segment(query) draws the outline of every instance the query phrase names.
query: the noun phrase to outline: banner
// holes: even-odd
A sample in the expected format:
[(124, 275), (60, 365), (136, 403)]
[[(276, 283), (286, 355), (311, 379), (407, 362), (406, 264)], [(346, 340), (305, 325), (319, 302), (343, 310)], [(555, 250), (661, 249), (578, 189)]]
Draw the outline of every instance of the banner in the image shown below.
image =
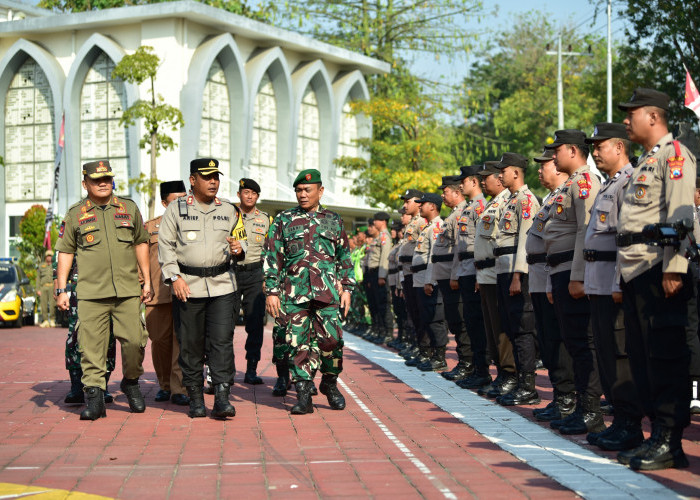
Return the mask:
[(45, 230), (44, 247), (47, 249), (51, 249), (51, 228), (54, 217), (54, 211), (56, 206), (59, 176), (61, 159), (65, 141), (65, 115), (63, 115), (60, 130), (57, 150), (55, 158), (54, 175), (49, 201), (49, 205), (46, 213), (45, 224)]
[(685, 97), (685, 106), (690, 109), (700, 118), (700, 93), (694, 83), (688, 70), (684, 65), (686, 72)]

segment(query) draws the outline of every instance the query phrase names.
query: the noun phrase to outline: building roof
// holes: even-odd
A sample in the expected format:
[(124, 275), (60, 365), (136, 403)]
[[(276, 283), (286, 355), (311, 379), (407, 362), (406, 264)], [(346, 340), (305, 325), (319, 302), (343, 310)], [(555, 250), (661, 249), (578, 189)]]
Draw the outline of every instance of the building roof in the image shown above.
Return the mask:
[[(17, 0), (0, 0), (0, 21), (9, 21), (23, 18), (22, 17), (17, 17), (18, 12), (25, 15), (23, 17), (41, 17), (53, 15), (52, 11), (37, 7), (34, 5)], [(8, 12), (12, 10), (13, 19), (8, 19)]]
[(295, 32), (279, 28), (235, 14), (192, 0), (184, 0), (136, 6), (131, 6), (75, 13), (54, 13), (15, 1), (0, 0), (0, 5), (16, 4), (19, 10), (32, 11), (30, 15), (38, 15), (33, 12), (45, 12), (44, 16), (4, 22), (0, 23), (0, 37), (26, 36), (35, 33), (51, 33), (65, 31), (92, 29), (98, 31), (101, 27), (135, 23), (169, 17), (179, 17), (253, 40), (259, 40), (262, 46), (277, 46), (341, 65), (348, 65), (359, 69), (366, 74), (386, 73), (390, 71), (390, 65), (385, 62), (310, 38)]

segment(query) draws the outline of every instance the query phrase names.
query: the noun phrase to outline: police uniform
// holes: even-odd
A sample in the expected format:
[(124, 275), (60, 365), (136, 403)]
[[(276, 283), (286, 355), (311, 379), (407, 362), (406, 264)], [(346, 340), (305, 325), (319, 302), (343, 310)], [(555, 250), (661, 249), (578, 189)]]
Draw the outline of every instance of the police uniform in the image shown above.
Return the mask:
[[(400, 285), (399, 278), (399, 270), (398, 253), (401, 247), (401, 241), (397, 241), (392, 247), (389, 253), (388, 258), (387, 284), (389, 288), (391, 298), (393, 315), (397, 325), (397, 338), (392, 347), (402, 348), (404, 343), (408, 341), (406, 334), (406, 311), (404, 298), (396, 291)], [(402, 228), (400, 225), (394, 228), (398, 231)]]
[[(509, 391), (516, 386), (515, 371), (515, 362), (513, 356), (512, 345), (502, 328), (499, 309), (496, 264), (494, 253), (496, 237), (498, 233), (498, 224), (501, 218), (506, 201), (510, 194), (506, 188), (492, 198), (484, 209), (476, 226), (474, 248), (474, 264), (477, 274), (476, 278), (480, 288), (481, 302), (487, 339), (489, 357), (495, 361), (498, 369), (498, 374), (495, 380), (489, 384), (479, 389), (478, 393), (494, 398), (500, 395), (502, 390)], [(489, 161), (484, 164), (484, 168), (479, 171), (479, 175), (492, 175), (501, 173), (495, 166), (499, 161)]]
[[(154, 368), (160, 389), (156, 397), (156, 401), (166, 401), (171, 398), (177, 404), (186, 405), (189, 401), (186, 395), (186, 391), (182, 383), (182, 374), (178, 361), (180, 349), (174, 329), (172, 297), (170, 287), (166, 286), (162, 281), (160, 265), (158, 261), (158, 244), (162, 215), (146, 222), (145, 228), (149, 235), (149, 254), (151, 283), (154, 295), (152, 300), (146, 305), (145, 314), (146, 325), (151, 343), (151, 353)], [(160, 184), (161, 199), (165, 199), (172, 193), (186, 193), (186, 187), (182, 181), (168, 181)]]
[[(598, 432), (604, 428), (600, 406), (601, 388), (593, 337), (590, 327), (590, 305), (587, 297), (575, 299), (569, 294), (569, 281), (584, 281), (585, 262), (583, 254), (585, 233), (594, 199), (601, 187), (597, 177), (591, 174), (590, 169), (583, 159), (583, 164), (573, 172), (554, 201), (553, 211), (543, 233), (555, 308), (565, 346), (573, 359), (574, 380), (579, 400), (577, 406), (578, 411), (563, 420), (553, 421), (551, 425), (566, 434), (577, 434), (589, 432)], [(552, 150), (562, 144), (584, 145), (585, 134), (577, 130), (557, 130), (555, 134), (555, 141), (546, 147)]]
[[(539, 210), (539, 201), (524, 183), (506, 199), (495, 240), (495, 249), (499, 310), (501, 314), (501, 324), (512, 343), (518, 378), (518, 385), (509, 393), (502, 396), (498, 402), (503, 405), (538, 404), (540, 400), (535, 387), (535, 366), (536, 360), (534, 314), (528, 286), (528, 270), (525, 247), (527, 232), (531, 226), (535, 212)], [(519, 167), (523, 175), (527, 167), (527, 157), (514, 153), (504, 153), (498, 167), (501, 171), (508, 167)], [(515, 273), (520, 273), (521, 293), (510, 295), (510, 288)]]
[[(393, 324), (389, 302), (389, 287), (386, 281), (388, 274), (388, 258), (391, 247), (391, 233), (385, 229), (377, 235), (369, 246), (367, 254), (367, 271), (364, 278), (367, 285), (368, 302), (373, 310), (372, 319), (377, 343), (388, 342), (393, 339)], [(377, 212), (372, 219), (387, 221), (391, 218), (386, 212)], [(384, 286), (379, 284), (379, 279), (385, 280)]]
[[(438, 215), (429, 221), (418, 236), (415, 247), (410, 268), (413, 274), (413, 287), (419, 309), (420, 323), (418, 342), (421, 353), (420, 361), (416, 366), (422, 371), (441, 370), (446, 368), (445, 355), (447, 336), (443, 298), (437, 285), (437, 281), (429, 275), (428, 270), (433, 250), (442, 229), (443, 219)], [(418, 203), (434, 203), (440, 210), (442, 202), (440, 195), (425, 192)], [(427, 295), (424, 290), (424, 285), (433, 285), (432, 295)]]
[[(36, 290), (41, 292), (40, 298), (41, 320), (41, 326), (55, 326), (55, 315), (56, 301), (54, 295), (53, 270), (53, 266), (43, 261), (37, 268)], [(53, 256), (52, 250), (47, 250), (44, 256)]]
[[(244, 382), (251, 384), (260, 384), (264, 383), (257, 375), (257, 365), (261, 358), (261, 350), (263, 343), (263, 334), (265, 314), (265, 298), (262, 287), (263, 282), (262, 261), (261, 256), (264, 243), (270, 224), (270, 218), (268, 214), (255, 207), (250, 213), (242, 212), (248, 243), (245, 258), (236, 264), (236, 274), (238, 290), (235, 295), (234, 312), (237, 316), (242, 304), (245, 318), (245, 327), (247, 335), (245, 347), (246, 353), (247, 367)], [(239, 190), (250, 189), (260, 194), (260, 185), (251, 179), (242, 178), (239, 182)]]
[[(123, 379), (120, 386), (127, 395), (131, 411), (144, 412), (145, 404), (138, 387), (138, 379), (143, 373), (142, 365), (147, 341), (147, 333), (141, 321), (140, 310), (141, 287), (139, 283), (135, 247), (147, 243), (148, 237), (141, 215), (135, 203), (129, 199), (113, 196), (105, 206), (97, 206), (87, 197), (69, 208), (59, 234), (57, 251), (76, 255), (80, 276), (77, 286), (78, 302), (78, 315), (81, 323), (77, 338), (81, 349), (82, 382), (88, 395), (88, 407), (81, 415), (82, 419), (95, 419), (105, 415), (103, 395), (106, 388), (106, 360), (110, 334), (110, 317), (113, 322), (115, 338), (121, 343)], [(83, 175), (95, 179), (113, 176), (109, 161), (87, 162), (83, 167)], [(66, 293), (58, 289), (57, 294)]]
[[(585, 293), (589, 296), (591, 311), (591, 325), (597, 353), (602, 388), (607, 401), (613, 405), (615, 418), (612, 426), (588, 441), (606, 450), (619, 450), (632, 448), (642, 443), (641, 419), (643, 415), (638, 394), (632, 377), (626, 345), (622, 305), (613, 301), (612, 292), (620, 292), (619, 281), (615, 280), (617, 253), (615, 238), (617, 231), (619, 210), (622, 205), (622, 195), (633, 171), (632, 165), (627, 163), (603, 184), (595, 200), (584, 242), (584, 258), (586, 262), (584, 284)], [(627, 133), (623, 124), (601, 123), (596, 125), (594, 135), (586, 140), (587, 144), (617, 138), (627, 139)]]
[[(648, 151), (641, 155), (624, 193), (618, 224), (618, 266), (620, 273), (629, 360), (644, 412), (652, 420), (652, 437), (637, 448), (619, 454), (617, 459), (636, 469), (654, 469), (670, 467), (687, 467), (688, 463), (681, 446), (682, 431), (689, 423), (689, 353), (686, 342), (685, 325), (697, 321), (694, 286), (682, 244), (679, 251), (671, 247), (652, 246), (640, 233), (646, 224), (673, 222), (692, 218), (696, 170), (696, 160), (692, 153), (667, 133)], [(629, 102), (618, 106), (623, 109), (653, 106), (668, 109), (669, 96), (649, 89), (637, 89)], [(673, 296), (666, 298), (662, 285), (663, 273), (679, 273), (683, 287)]]
[[(206, 416), (202, 396), (205, 341), (208, 341), (208, 365), (216, 392), (214, 417), (234, 416), (236, 411), (228, 403), (229, 385), (233, 375), (233, 308), (236, 285), (232, 263), (246, 254), (245, 230), (238, 234), (242, 226), (239, 209), (229, 202), (215, 198), (209, 204), (198, 201), (193, 193), (170, 204), (166, 210), (161, 222), (158, 245), (163, 281), (172, 285), (173, 280), (182, 279), (189, 288), (190, 295), (185, 302), (173, 296), (175, 329), (180, 347), (179, 363), (183, 373), (183, 383), (190, 397), (190, 417)], [(211, 159), (198, 159), (190, 162), (191, 175), (208, 175), (219, 172), (218, 161)], [(227, 236), (241, 240), (243, 254), (235, 255), (231, 254)]]

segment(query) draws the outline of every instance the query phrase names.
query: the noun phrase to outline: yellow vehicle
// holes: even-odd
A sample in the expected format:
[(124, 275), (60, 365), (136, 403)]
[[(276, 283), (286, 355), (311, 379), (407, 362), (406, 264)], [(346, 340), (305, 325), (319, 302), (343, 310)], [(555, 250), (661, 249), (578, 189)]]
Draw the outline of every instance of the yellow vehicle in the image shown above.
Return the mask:
[(8, 258), (0, 258), (0, 323), (5, 323), (18, 328), (25, 324), (34, 325), (36, 307), (36, 295), (34, 289), (26, 275), (17, 264)]

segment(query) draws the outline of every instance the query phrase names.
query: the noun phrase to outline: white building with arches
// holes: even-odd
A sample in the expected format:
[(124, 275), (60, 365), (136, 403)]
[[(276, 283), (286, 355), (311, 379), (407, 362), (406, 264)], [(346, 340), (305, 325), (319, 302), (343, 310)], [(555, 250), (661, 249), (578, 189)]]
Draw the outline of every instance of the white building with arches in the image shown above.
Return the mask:
[(355, 180), (334, 167), (333, 159), (345, 155), (363, 155), (355, 141), (371, 134), (371, 124), (365, 116), (350, 114), (350, 102), (370, 98), (364, 76), (389, 71), (389, 64), (189, 0), (71, 14), (57, 14), (11, 0), (0, 0), (0, 117), (0, 151), (5, 163), (0, 181), (0, 256), (9, 254), (22, 215), (31, 205), (48, 203), (61, 122), (65, 115), (65, 142), (60, 173), (57, 211), (59, 215), (83, 196), (81, 166), (86, 161), (108, 157), (117, 175), (117, 193), (132, 197), (144, 210), (145, 202), (127, 181), (149, 171), (150, 157), (138, 145), (143, 132), (140, 122), (128, 128), (118, 124), (123, 111), (137, 100), (150, 97), (146, 83), (141, 88), (110, 77), (115, 64), (142, 45), (152, 46), (162, 62), (155, 84), (156, 93), (183, 112), (185, 127), (172, 134), (178, 146), (173, 152), (162, 152), (157, 161), (159, 180), (188, 179), (190, 159), (202, 156), (219, 158), (223, 171), (221, 196), (234, 199), (238, 178), (255, 178), (262, 187), (261, 206), (272, 212), (295, 204), (291, 183), (299, 170), (317, 167), (322, 173), (325, 187), (324, 204), (342, 211), (347, 223), (373, 212), (363, 199), (348, 193)]

